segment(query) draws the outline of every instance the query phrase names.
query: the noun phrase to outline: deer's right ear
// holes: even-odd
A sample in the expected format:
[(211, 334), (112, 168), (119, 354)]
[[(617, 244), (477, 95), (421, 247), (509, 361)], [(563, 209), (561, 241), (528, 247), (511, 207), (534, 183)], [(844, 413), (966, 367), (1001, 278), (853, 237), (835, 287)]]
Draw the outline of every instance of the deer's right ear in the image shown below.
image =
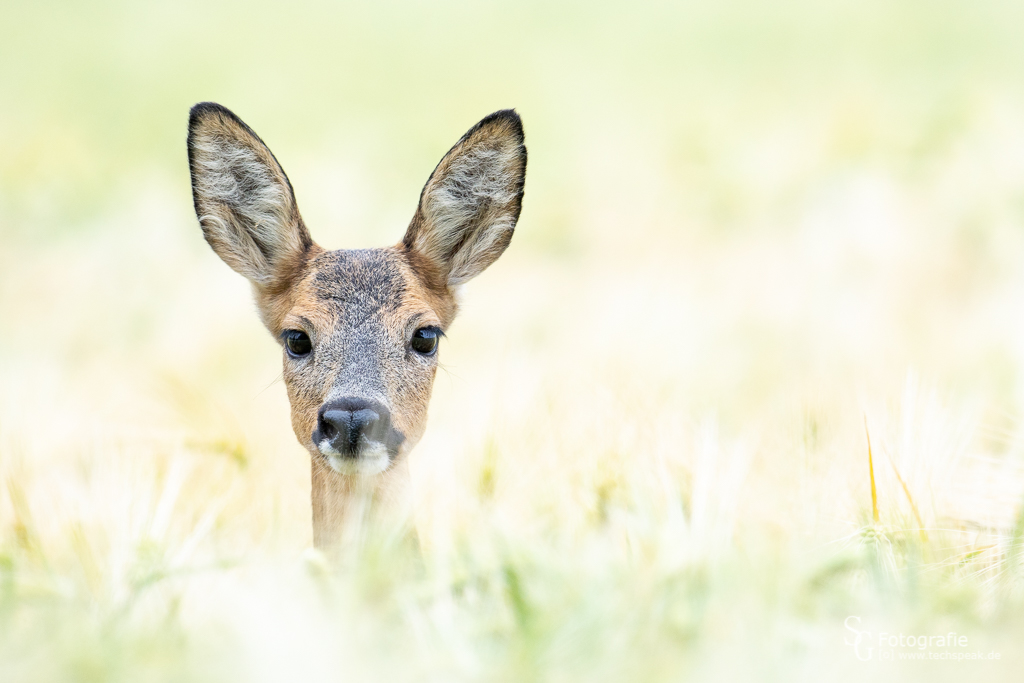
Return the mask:
[(282, 168), (268, 148), (250, 128), (229, 110), (215, 103), (200, 103), (191, 108), (187, 143), (195, 210), (206, 240), (224, 262), (258, 286), (272, 289), (286, 285), (306, 257), (313, 243), (299, 213), (291, 185)]
[(423, 188), (417, 211), (403, 239), (403, 245), (408, 252), (427, 262), (449, 288), (454, 288), (480, 273), (498, 258), (509, 244), (521, 210), (527, 158), (522, 124), (519, 116), (512, 110), (502, 110), (488, 116), (467, 132), (439, 163)]

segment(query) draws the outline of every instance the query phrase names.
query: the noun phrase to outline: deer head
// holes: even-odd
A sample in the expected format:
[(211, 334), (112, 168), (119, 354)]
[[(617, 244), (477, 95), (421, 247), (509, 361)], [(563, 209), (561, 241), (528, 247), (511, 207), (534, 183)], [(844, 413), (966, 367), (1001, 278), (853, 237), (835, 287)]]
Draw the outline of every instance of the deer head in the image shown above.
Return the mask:
[(374, 249), (328, 251), (316, 245), (304, 223), (286, 173), (260, 138), (231, 111), (215, 103), (201, 103), (191, 109), (187, 144), (195, 210), (206, 240), (223, 261), (251, 282), (261, 319), (282, 348), (284, 382), (287, 387), (294, 433), (313, 458), (314, 530), (317, 545), (326, 545), (331, 535), (328, 529), (354, 479), (380, 478), (400, 464), (425, 431), (429, 398), (437, 368), (440, 341), (457, 313), (456, 291), (495, 261), (508, 246), (520, 213), (525, 178), (526, 154), (521, 118), (512, 110), (497, 111), (471, 128), (442, 159), (428, 179), (405, 235), (397, 245)]

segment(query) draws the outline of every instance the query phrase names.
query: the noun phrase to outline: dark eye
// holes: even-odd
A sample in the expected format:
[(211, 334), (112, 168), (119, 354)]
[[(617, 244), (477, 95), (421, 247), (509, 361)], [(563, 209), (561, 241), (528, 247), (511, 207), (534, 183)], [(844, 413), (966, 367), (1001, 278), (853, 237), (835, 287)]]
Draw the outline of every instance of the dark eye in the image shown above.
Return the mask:
[(412, 349), (421, 354), (428, 356), (433, 354), (437, 349), (440, 333), (439, 329), (432, 327), (419, 328), (414, 334), (411, 341)]
[(307, 334), (299, 330), (287, 330), (284, 334), (284, 342), (288, 352), (293, 357), (303, 357), (309, 354), (312, 349), (311, 341)]

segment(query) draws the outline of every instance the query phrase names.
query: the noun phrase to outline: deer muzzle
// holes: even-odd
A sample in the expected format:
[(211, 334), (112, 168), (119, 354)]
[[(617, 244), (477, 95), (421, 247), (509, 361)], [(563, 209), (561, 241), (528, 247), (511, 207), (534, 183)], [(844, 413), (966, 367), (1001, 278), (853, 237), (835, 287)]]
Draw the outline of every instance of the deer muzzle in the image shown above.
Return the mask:
[(392, 426), (390, 411), (382, 402), (356, 397), (347, 397), (326, 403), (319, 409), (317, 425), (311, 436), (313, 443), (335, 471), (346, 474), (352, 473), (371, 474), (385, 471), (397, 454), (405, 436)]

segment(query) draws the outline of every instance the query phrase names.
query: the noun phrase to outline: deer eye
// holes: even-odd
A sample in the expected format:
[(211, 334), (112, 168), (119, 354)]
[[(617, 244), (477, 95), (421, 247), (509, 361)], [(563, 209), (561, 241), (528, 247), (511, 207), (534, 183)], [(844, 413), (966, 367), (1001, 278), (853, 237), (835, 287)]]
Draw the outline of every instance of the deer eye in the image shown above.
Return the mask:
[(413, 335), (411, 342), (412, 349), (423, 355), (427, 356), (431, 355), (436, 351), (441, 334), (440, 330), (434, 327), (425, 327), (417, 330)]
[(311, 352), (312, 348), (310, 337), (305, 332), (298, 330), (286, 330), (283, 336), (285, 345), (290, 356), (297, 358), (306, 356)]

